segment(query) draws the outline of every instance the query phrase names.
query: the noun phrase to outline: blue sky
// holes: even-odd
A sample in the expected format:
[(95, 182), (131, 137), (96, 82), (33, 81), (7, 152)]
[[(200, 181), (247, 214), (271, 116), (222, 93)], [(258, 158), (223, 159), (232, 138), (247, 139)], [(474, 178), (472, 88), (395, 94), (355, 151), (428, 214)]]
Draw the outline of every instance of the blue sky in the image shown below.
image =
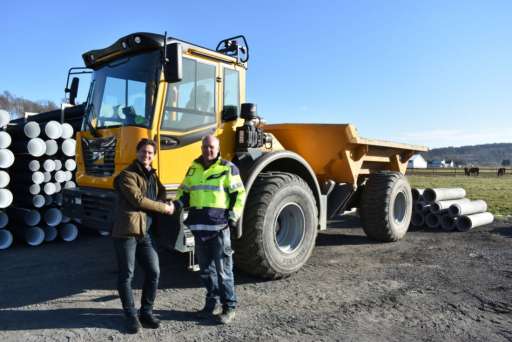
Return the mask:
[(247, 36), (251, 51), (248, 75), (248, 101), (257, 103), (259, 113), (271, 123), (284, 122), (354, 123), (362, 136), (426, 145), (430, 147), (453, 146), (512, 141), (512, 1), (411, 1), (290, 1), (266, 0), (241, 2), (225, 1), (91, 1), (86, 2), (58, 1), (9, 1), (2, 5), (3, 19), (0, 31), (2, 42), (0, 53), (0, 91), (6, 90), (32, 100), (47, 99), (60, 102), (69, 66), (82, 66), (81, 54), (87, 50), (105, 47), (124, 35), (138, 31), (161, 32), (212, 48), (223, 38), (239, 34)]

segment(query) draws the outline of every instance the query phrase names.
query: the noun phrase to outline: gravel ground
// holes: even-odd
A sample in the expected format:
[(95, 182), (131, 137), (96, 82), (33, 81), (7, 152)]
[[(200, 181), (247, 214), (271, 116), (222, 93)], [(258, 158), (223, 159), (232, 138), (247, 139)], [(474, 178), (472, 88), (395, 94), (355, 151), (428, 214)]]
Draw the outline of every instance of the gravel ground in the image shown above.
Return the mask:
[[(236, 288), (240, 303), (234, 324), (220, 327), (212, 321), (197, 321), (192, 313), (202, 307), (204, 290), (200, 287), (197, 274), (185, 270), (185, 257), (164, 252), (160, 253), (161, 281), (155, 310), (163, 322), (159, 330), (144, 330), (136, 336), (125, 335), (119, 300), (115, 288), (115, 269), (113, 249), (110, 239), (84, 234), (74, 243), (52, 243), (34, 249), (20, 245), (0, 253), (0, 341), (186, 341), (238, 341), (242, 340), (297, 341), (512, 341), (512, 221), (503, 221), (465, 233), (448, 233), (436, 231), (413, 230), (399, 243), (381, 244), (367, 240), (356, 217), (348, 216), (330, 224), (330, 229), (319, 234), (313, 256), (301, 271), (289, 278), (276, 281), (263, 281), (236, 272)], [(141, 276), (137, 274), (136, 287), (140, 290)]]

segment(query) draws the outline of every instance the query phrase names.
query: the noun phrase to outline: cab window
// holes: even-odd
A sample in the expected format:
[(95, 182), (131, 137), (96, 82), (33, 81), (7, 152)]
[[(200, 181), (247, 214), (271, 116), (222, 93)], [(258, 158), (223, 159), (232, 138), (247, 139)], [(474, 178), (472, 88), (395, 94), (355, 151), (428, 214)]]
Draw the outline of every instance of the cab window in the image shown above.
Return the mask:
[(183, 78), (180, 82), (168, 84), (168, 87), (163, 117), (161, 125), (161, 130), (180, 131), (187, 131), (206, 126), (210, 126), (216, 122), (215, 109), (215, 87), (216, 77), (215, 66), (183, 57)]
[(240, 105), (239, 101), (240, 97), (239, 92), (239, 75), (238, 71), (232, 69), (224, 68), (224, 85), (223, 102), (223, 106), (235, 106), (237, 109), (237, 115), (239, 112)]

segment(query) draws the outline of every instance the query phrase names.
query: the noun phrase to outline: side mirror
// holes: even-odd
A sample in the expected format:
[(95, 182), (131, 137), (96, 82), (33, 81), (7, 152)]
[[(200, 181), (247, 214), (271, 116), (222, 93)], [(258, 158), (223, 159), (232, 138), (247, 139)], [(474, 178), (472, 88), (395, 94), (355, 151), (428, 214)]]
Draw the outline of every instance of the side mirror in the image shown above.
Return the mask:
[(222, 111), (221, 118), (223, 122), (233, 121), (237, 119), (238, 117), (238, 106), (232, 105), (227, 105), (223, 107)]
[(76, 105), (76, 99), (78, 91), (79, 83), (79, 78), (75, 77), (72, 80), (71, 85), (69, 91), (69, 100), (70, 104), (75, 105)]
[(182, 48), (180, 43), (173, 43), (166, 46), (166, 59), (167, 59), (164, 63), (164, 75), (166, 82), (171, 83), (175, 83), (181, 81), (183, 77), (182, 60)]

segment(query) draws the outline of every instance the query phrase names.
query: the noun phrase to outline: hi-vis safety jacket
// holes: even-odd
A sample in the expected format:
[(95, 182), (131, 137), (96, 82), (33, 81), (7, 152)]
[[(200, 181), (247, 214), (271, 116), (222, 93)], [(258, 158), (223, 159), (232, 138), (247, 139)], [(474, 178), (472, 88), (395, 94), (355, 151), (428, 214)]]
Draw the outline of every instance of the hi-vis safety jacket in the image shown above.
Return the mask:
[(242, 215), (245, 198), (245, 190), (237, 166), (230, 162), (222, 159), (219, 156), (216, 161), (206, 169), (200, 156), (192, 164), (188, 170), (185, 178), (178, 190), (175, 204), (180, 208), (189, 208), (188, 216), (184, 223), (193, 231), (208, 231), (212, 232), (221, 230), (227, 227), (229, 221), (237, 221)]

